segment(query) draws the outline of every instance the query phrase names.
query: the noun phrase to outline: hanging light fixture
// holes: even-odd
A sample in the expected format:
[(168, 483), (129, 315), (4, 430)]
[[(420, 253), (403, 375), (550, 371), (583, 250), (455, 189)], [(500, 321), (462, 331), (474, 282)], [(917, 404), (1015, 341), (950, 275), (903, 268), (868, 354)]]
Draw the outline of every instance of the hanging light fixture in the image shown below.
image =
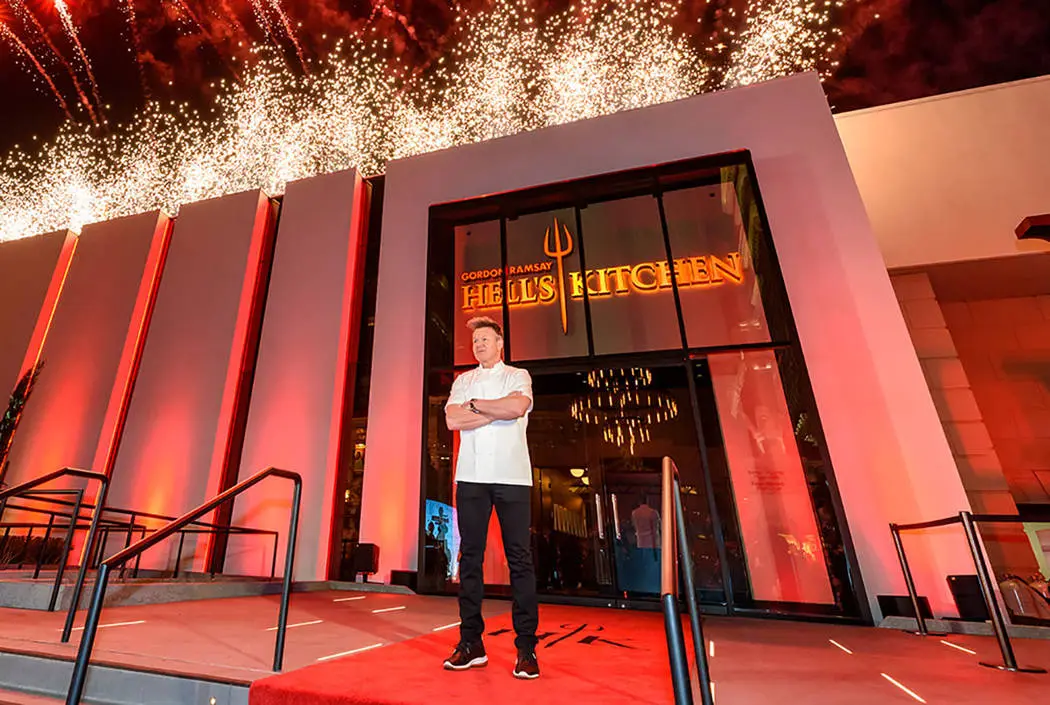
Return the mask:
[(601, 427), (604, 441), (622, 447), (627, 446), (632, 455), (637, 444), (648, 442), (651, 438), (650, 426), (674, 419), (678, 413), (677, 404), (673, 397), (664, 393), (647, 389), (652, 384), (652, 371), (645, 368), (631, 367), (593, 370), (587, 374), (587, 383), (591, 391), (573, 400), (570, 409), (572, 417), (577, 421)]

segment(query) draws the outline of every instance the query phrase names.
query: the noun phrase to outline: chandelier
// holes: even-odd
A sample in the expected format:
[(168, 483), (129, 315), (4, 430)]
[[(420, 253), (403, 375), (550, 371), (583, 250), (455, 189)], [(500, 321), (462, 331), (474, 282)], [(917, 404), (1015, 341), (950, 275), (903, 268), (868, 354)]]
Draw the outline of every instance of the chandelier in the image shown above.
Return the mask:
[(649, 441), (651, 437), (650, 426), (676, 418), (678, 411), (677, 403), (670, 395), (648, 389), (652, 382), (652, 372), (645, 368), (632, 367), (594, 370), (588, 373), (586, 381), (590, 389), (588, 393), (573, 400), (570, 409), (571, 415), (576, 421), (600, 427), (604, 441), (622, 448), (628, 447), (630, 454), (634, 454), (635, 446)]

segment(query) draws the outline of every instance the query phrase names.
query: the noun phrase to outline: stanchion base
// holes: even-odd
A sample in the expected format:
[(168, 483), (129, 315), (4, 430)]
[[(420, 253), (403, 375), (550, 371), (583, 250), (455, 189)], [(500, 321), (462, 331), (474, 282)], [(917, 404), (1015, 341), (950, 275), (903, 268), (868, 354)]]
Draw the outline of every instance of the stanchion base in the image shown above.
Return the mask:
[(1003, 664), (984, 662), (979, 662), (980, 665), (985, 667), (1002, 671), (1011, 672), (1037, 674), (1046, 674), (1048, 670), (1039, 667), (1021, 666), (1014, 668), (1009, 668)]

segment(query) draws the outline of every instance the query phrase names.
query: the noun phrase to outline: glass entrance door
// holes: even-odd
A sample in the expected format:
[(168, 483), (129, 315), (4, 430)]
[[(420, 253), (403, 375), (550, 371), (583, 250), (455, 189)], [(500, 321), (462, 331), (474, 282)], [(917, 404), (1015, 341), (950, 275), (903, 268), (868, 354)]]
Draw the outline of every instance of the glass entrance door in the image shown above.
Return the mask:
[(661, 548), (661, 463), (665, 454), (674, 457), (680, 469), (697, 586), (702, 601), (725, 604), (724, 565), (707, 496), (703, 460), (699, 447), (693, 401), (685, 366), (650, 366), (533, 374), (534, 406), (528, 432), (530, 451), (536, 471), (534, 514), (536, 562), (541, 593), (560, 596), (604, 598), (621, 602), (646, 601), (659, 599)]

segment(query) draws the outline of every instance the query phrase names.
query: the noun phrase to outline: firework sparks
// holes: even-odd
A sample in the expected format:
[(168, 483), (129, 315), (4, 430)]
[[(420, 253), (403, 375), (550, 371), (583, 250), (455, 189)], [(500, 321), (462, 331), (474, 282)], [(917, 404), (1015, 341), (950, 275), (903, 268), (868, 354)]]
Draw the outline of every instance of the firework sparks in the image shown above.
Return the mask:
[[(192, 23), (196, 31), (201, 35), (207, 37), (207, 32), (203, 24), (198, 16), (185, 0), (174, 0), (174, 4), (178, 9), (180, 13)], [(238, 83), (242, 82), (241, 76), (231, 63), (225, 54), (212, 44), (209, 44), (216, 52), (219, 59)]]
[(87, 112), (91, 121), (97, 126), (98, 122), (94, 107), (88, 99), (80, 84), (79, 80), (71, 65), (65, 58), (54, 43), (34, 13), (20, 0), (10, 0), (11, 5), (23, 20), (34, 27), (37, 33), (41, 37), (53, 54), (63, 67), (71, 79), (80, 102)]
[(81, 43), (67, 5), (64, 0), (54, 0), (54, 5), (59, 15), (65, 30), (76, 48), (87, 73), (91, 90), (97, 106), (101, 109), (102, 103), (99, 95), (96, 81), (88, 58)]
[(23, 53), (46, 83), (69, 120), (74, 120), (67, 103), (58, 90), (50, 75), (32, 51), (9, 28), (6, 23), (0, 21), (0, 35), (8, 39), (18, 49)]
[(737, 45), (731, 53), (730, 68), (725, 72), (725, 86), (748, 85), (798, 71), (817, 70), (826, 78), (826, 71), (819, 71), (833, 65), (825, 59), (837, 29), (830, 27), (831, 11), (843, 5), (840, 0), (751, 0), (746, 15), (748, 20)]
[(263, 31), (266, 38), (273, 46), (280, 48), (275, 32), (272, 27), (262, 0), (251, 0), (251, 5), (258, 24)]
[[(754, 21), (746, 26), (734, 51), (738, 62), (726, 75), (716, 74), (689, 42), (672, 30), (679, 7), (676, 2), (619, 3), (608, 0), (584, 0), (563, 13), (542, 17), (522, 0), (498, 0), (490, 13), (459, 16), (458, 43), (421, 74), (391, 58), (390, 41), (349, 38), (338, 41), (332, 54), (307, 75), (297, 74), (275, 57), (260, 58), (244, 73), (243, 84), (222, 84), (213, 106), (204, 116), (183, 105), (166, 111), (151, 102), (138, 118), (104, 136), (68, 124), (37, 153), (16, 151), (0, 159), (0, 241), (161, 208), (175, 214), (180, 204), (251, 189), (279, 195), (288, 181), (353, 167), (368, 175), (382, 172), (388, 160), (683, 98), (726, 83), (738, 84), (810, 67), (810, 44), (790, 44), (795, 39), (783, 36), (788, 20), (765, 40)], [(756, 48), (763, 42), (781, 58), (764, 64)], [(759, 11), (772, 12), (787, 0), (766, 0)], [(791, 45), (781, 52), (775, 38)]]
[(301, 45), (289, 20), (280, 3), (280, 0), (269, 0), (269, 5), (277, 15), (281, 22), (286, 34), (294, 47), (301, 66), (305, 72), (307, 69), (306, 62)]
[(145, 73), (140, 57), (142, 53), (142, 48), (135, 13), (134, 0), (125, 0), (124, 6), (130, 31), (132, 42), (132, 48), (141, 86), (144, 94), (148, 98), (150, 93)]

